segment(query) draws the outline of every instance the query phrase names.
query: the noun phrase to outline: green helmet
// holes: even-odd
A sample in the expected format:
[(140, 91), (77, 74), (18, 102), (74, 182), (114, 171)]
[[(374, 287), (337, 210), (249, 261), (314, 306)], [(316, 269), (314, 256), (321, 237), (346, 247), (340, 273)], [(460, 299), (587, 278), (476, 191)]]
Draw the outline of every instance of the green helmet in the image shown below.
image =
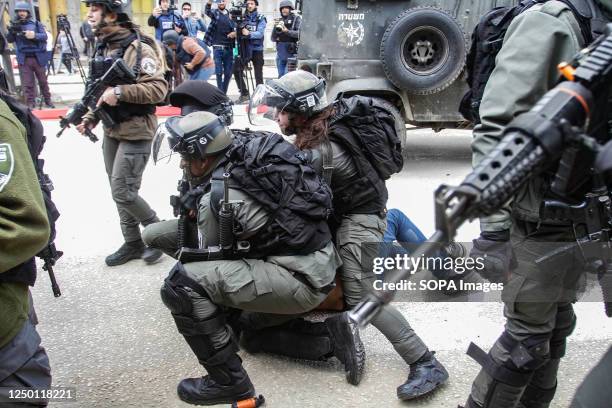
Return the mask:
[(198, 111), (185, 116), (177, 116), (169, 118), (164, 124), (166, 129), (169, 133), (168, 140), (170, 147), (173, 151), (189, 158), (202, 159), (206, 157), (213, 156), (223, 153), (232, 145), (233, 139), (232, 133), (221, 118), (209, 112), (203, 111)]
[(297, 70), (288, 73), (279, 79), (271, 80), (266, 83), (266, 87), (268, 92), (266, 99), (267, 104), (280, 110), (302, 114), (309, 117), (314, 115), (327, 107), (328, 103), (326, 95), (326, 83), (324, 79), (318, 77), (311, 73), (301, 70)]

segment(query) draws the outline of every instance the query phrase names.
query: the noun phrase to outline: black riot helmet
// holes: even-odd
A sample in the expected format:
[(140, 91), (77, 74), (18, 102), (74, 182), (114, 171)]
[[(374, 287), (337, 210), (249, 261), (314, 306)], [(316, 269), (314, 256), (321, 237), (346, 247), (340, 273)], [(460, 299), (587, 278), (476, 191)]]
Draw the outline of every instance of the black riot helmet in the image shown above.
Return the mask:
[(81, 0), (81, 2), (86, 4), (89, 8), (92, 4), (97, 4), (101, 5), (105, 7), (107, 11), (115, 13), (119, 16), (122, 17), (121, 20), (126, 20), (129, 18), (128, 15), (129, 0)]
[(210, 112), (220, 117), (229, 127), (233, 122), (233, 112), (231, 100), (220, 90), (206, 81), (200, 80), (189, 80), (183, 82), (178, 86), (174, 90), (169, 96), (169, 101), (172, 106), (181, 107), (181, 115), (185, 116), (192, 112), (201, 111), (205, 111)]
[(156, 162), (165, 156), (159, 154), (164, 139), (167, 139), (168, 146), (172, 152), (178, 153), (186, 159), (202, 159), (224, 153), (233, 143), (233, 135), (222, 119), (209, 112), (201, 111), (191, 113), (185, 116), (177, 116), (169, 118), (165, 123), (159, 125), (153, 141), (153, 157)]

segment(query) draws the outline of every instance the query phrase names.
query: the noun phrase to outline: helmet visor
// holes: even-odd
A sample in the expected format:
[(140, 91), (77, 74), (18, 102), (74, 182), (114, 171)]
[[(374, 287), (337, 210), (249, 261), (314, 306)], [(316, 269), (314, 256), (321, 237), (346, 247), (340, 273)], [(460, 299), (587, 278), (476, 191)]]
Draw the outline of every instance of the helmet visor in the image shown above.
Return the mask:
[(158, 125), (157, 129), (152, 142), (152, 156), (155, 164), (163, 160), (167, 160), (169, 162), (172, 155), (178, 147), (180, 139), (175, 136), (168, 127), (167, 121)]
[(289, 102), (275, 90), (266, 84), (259, 84), (250, 99), (248, 107), (248, 115), (250, 124), (256, 126), (272, 126), (276, 125), (276, 114), (284, 109), (284, 108)]

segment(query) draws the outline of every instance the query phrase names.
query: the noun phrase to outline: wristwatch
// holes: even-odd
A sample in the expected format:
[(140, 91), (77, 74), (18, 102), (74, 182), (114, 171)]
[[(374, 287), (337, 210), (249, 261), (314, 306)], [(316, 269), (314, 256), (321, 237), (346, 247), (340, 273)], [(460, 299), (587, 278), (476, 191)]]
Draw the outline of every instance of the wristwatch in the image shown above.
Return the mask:
[(114, 89), (114, 93), (118, 100), (120, 100), (121, 96), (121, 87), (119, 86), (115, 86)]

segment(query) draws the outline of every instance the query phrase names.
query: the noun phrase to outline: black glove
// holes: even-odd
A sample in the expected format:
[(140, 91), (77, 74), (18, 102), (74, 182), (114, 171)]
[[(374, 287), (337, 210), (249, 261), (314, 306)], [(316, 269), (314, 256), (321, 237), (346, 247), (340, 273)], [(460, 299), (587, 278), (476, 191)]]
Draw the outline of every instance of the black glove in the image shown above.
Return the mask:
[(477, 272), (486, 279), (492, 282), (501, 283), (507, 282), (511, 270), (517, 267), (518, 265), (512, 246), (509, 239), (510, 235), (508, 230), (494, 232), (482, 232), (480, 237), (473, 240), (473, 247), (470, 253), (470, 258), (484, 258), (484, 269), (476, 268)]
[(182, 208), (188, 211), (193, 210), (197, 210), (200, 199), (204, 193), (204, 188), (202, 186), (189, 190), (187, 193), (180, 197), (180, 201)]

